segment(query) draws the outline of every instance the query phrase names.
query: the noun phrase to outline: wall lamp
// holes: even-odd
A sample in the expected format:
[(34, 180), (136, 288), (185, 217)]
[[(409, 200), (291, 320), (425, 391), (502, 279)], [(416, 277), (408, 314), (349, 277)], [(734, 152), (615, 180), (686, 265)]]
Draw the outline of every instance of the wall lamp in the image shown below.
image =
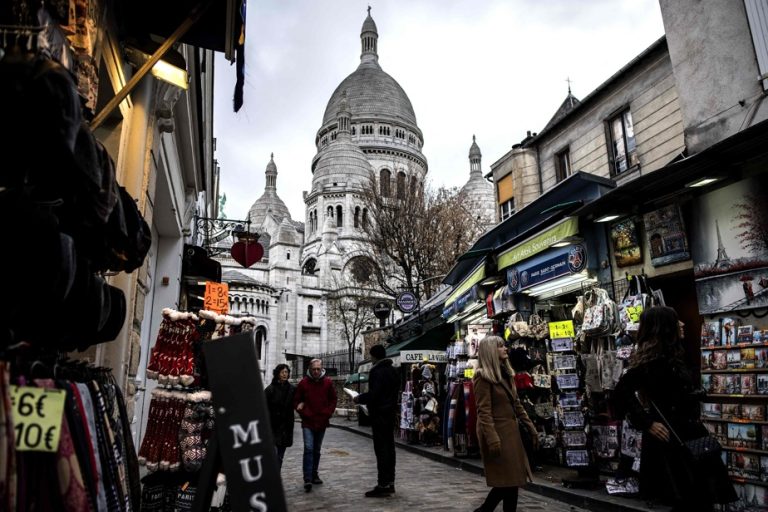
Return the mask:
[(617, 219), (621, 216), (620, 215), (614, 214), (609, 214), (611, 215), (606, 215), (599, 218), (594, 221), (597, 222), (601, 222), (599, 223), (608, 222)]
[[(151, 74), (157, 78), (185, 90), (188, 88), (188, 76), (186, 62), (183, 56), (177, 51), (173, 49), (169, 49), (165, 54), (151, 69)], [(129, 61), (135, 65), (140, 66), (149, 60), (152, 55), (159, 47), (158, 43), (149, 40), (140, 42), (132, 41), (126, 43), (125, 50), (126, 56)]]
[(722, 178), (716, 177), (703, 177), (696, 180), (685, 185), (685, 187), (689, 188), (702, 187), (710, 184), (720, 180)]

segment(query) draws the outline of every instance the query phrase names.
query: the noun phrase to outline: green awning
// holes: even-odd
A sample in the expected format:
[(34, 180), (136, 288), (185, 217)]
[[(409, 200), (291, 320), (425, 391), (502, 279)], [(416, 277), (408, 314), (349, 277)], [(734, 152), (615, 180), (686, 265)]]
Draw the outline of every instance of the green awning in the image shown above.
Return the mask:
[(498, 261), (497, 268), (501, 270), (518, 262), (531, 257), (545, 250), (550, 248), (553, 244), (578, 233), (578, 217), (567, 217), (567, 218), (550, 228), (502, 252), (498, 257)]
[(369, 377), (368, 373), (355, 373), (348, 376), (345, 382), (345, 384), (363, 383), (368, 382), (368, 377)]
[(404, 341), (390, 346), (386, 348), (386, 357), (392, 357), (396, 356), (403, 350), (445, 350), (452, 337), (454, 330), (453, 325), (444, 323), (420, 335), (416, 336)]
[(468, 291), (473, 286), (485, 278), (485, 260), (483, 259), (462, 283), (457, 286), (446, 301), (444, 307), (448, 307), (460, 297), (464, 293)]

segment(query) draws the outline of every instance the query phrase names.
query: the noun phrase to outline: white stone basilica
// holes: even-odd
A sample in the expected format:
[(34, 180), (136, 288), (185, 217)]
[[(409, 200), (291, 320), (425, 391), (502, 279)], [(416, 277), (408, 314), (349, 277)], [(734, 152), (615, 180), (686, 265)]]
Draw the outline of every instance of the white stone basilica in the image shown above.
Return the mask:
[[(367, 212), (359, 193), (361, 186), (374, 179), (381, 195), (395, 197), (409, 185), (424, 182), (429, 166), (421, 150), (424, 140), (409, 98), (397, 82), (380, 67), (378, 60), (378, 31), (369, 9), (361, 33), (362, 54), (359, 67), (340, 83), (330, 98), (315, 140), (317, 151), (311, 166), (312, 178), (311, 189), (303, 193), (305, 205), (304, 222), (296, 222), (276, 192), (277, 168), (273, 155), (266, 168), (266, 186), (263, 195), (255, 201), (248, 214), (252, 229), (261, 234), (260, 242), (265, 248), (264, 260), (245, 270), (229, 258), (219, 258), (223, 267), (223, 279), (230, 284), (230, 313), (236, 315), (249, 315), (257, 317), (262, 369), (269, 379), (272, 368), (293, 354), (310, 355), (347, 349), (346, 342), (332, 320), (327, 317), (325, 296), (343, 281), (341, 277), (356, 273), (369, 254), (364, 239), (363, 225), (367, 222)], [(483, 221), (491, 226), (495, 222), (493, 186), (484, 180), (480, 168), (480, 151), (473, 138), (470, 154), (470, 179), (462, 190), (468, 201), (485, 211)]]

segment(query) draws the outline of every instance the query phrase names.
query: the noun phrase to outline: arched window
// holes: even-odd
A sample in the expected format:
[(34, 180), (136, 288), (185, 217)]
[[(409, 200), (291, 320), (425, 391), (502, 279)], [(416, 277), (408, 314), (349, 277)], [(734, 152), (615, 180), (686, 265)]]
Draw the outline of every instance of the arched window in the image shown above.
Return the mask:
[(354, 226), (355, 228), (359, 228), (360, 224), (360, 210), (361, 210), (359, 206), (356, 206), (354, 212)]
[(312, 323), (313, 321), (313, 307), (312, 305), (308, 305), (307, 308), (307, 321), (308, 323)]
[(397, 195), (398, 199), (405, 199), (405, 190), (406, 176), (404, 172), (400, 171), (397, 176)]
[(327, 217), (333, 218), (334, 214), (333, 206), (328, 206), (327, 211)]
[(351, 133), (353, 136), (356, 135), (356, 127), (353, 126), (351, 130)]
[(336, 208), (336, 223), (337, 227), (343, 227), (343, 210), (341, 205), (337, 205)]
[(362, 219), (362, 227), (365, 228), (367, 227), (368, 223), (368, 212), (367, 208), (363, 208)]
[(313, 275), (315, 274), (317, 269), (316, 268), (317, 263), (315, 259), (313, 258), (309, 258), (305, 263), (303, 269), (303, 273), (307, 275)]
[(380, 192), (383, 197), (390, 197), (390, 186), (391, 174), (388, 169), (382, 169), (380, 172)]
[(410, 186), (409, 195), (414, 196), (416, 195), (417, 189), (417, 180), (415, 176), (410, 177)]
[(287, 251), (286, 254), (286, 259), (289, 260), (290, 260), (291, 256), (291, 252), (289, 251)]

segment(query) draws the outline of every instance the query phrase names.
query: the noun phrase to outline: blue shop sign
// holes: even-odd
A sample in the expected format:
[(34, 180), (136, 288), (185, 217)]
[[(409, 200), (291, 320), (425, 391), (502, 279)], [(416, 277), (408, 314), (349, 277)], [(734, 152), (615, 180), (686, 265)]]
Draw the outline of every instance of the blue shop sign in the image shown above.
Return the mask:
[(526, 261), (521, 262), (507, 270), (507, 283), (510, 291), (514, 293), (565, 275), (578, 273), (586, 268), (587, 260), (587, 253), (585, 248), (581, 243), (548, 251)]
[(466, 292), (460, 296), (449, 306), (443, 309), (442, 317), (447, 318), (461, 312), (470, 304), (480, 300), (479, 295), (479, 290), (478, 285), (474, 285)]

